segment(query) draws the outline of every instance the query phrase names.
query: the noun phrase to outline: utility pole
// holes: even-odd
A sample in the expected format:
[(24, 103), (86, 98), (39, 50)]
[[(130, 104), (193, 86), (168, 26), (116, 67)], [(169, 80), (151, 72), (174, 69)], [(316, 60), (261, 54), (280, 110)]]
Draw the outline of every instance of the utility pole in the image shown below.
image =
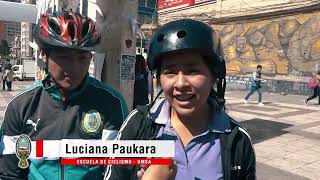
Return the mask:
[(134, 87), (135, 72), (134, 71), (136, 48), (136, 38), (137, 24), (136, 26), (138, 11), (138, 0), (97, 0), (97, 5), (100, 7), (102, 15), (97, 14), (97, 23), (101, 25), (102, 38), (101, 45), (98, 51), (100, 53), (105, 53), (105, 59), (103, 67), (101, 80), (106, 83), (112, 85), (116, 89), (120, 91), (125, 98), (129, 108), (129, 111), (132, 110)]

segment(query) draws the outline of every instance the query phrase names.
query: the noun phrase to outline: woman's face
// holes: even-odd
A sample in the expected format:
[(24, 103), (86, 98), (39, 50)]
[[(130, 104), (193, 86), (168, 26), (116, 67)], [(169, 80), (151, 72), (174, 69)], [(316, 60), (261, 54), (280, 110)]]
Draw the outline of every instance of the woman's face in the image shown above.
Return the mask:
[(209, 95), (211, 89), (214, 82), (214, 77), (205, 63), (201, 55), (195, 53), (189, 52), (187, 53), (178, 53), (170, 54), (165, 56), (161, 59), (161, 63), (160, 82), (165, 95), (166, 99), (179, 116), (189, 116), (207, 106), (207, 99)]

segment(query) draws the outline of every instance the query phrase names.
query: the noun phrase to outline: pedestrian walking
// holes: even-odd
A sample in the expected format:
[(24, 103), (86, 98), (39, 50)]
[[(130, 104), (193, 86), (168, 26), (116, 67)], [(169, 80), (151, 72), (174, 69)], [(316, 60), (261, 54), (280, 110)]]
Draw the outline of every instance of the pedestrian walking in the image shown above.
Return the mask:
[(148, 167), (132, 166), (109, 166), (105, 176), (107, 180), (130, 180), (143, 179), (146, 172), (147, 178), (160, 180), (165, 179), (174, 179), (179, 180), (214, 179), (237, 180), (241, 179), (252, 180), (256, 179), (255, 155), (248, 132), (243, 128), (226, 113), (224, 107), (225, 101), (224, 97), (226, 84), (226, 69), (221, 42), (217, 32), (208, 25), (200, 21), (188, 19), (182, 19), (165, 24), (153, 35), (148, 53), (148, 66), (150, 71), (155, 71), (165, 98), (157, 99), (149, 105), (138, 108), (129, 115), (119, 132), (118, 139), (123, 140), (174, 140), (175, 146), (175, 153), (173, 159), (176, 163), (176, 171), (166, 166), (162, 168), (152, 167), (149, 171)]
[(84, 179), (94, 180), (103, 178), (104, 168), (100, 166), (73, 166), (63, 165), (58, 157), (40, 158), (32, 155), (28, 160), (29, 164), (22, 168), (16, 155), (16, 139), (23, 134), (28, 135), (32, 142), (39, 140), (50, 141), (55, 143), (52, 151), (64, 142), (71, 140), (75, 141), (94, 140), (99, 140), (106, 141), (115, 139), (122, 124), (128, 113), (127, 105), (122, 95), (113, 88), (89, 76), (88, 72), (90, 63), (92, 56), (91, 51), (94, 51), (100, 40), (100, 34), (96, 31), (94, 21), (87, 17), (76, 13), (68, 12), (62, 12), (53, 14), (43, 14), (34, 28), (33, 36), (40, 49), (40, 52), (45, 65), (45, 70), (46, 74), (44, 79), (21, 93), (12, 100), (7, 106), (0, 133), (0, 179), (19, 179), (40, 180), (48, 179), (52, 180), (69, 179), (79, 180)]
[(4, 66), (4, 70), (3, 68), (1, 76), (2, 82), (2, 90), (5, 90), (6, 88), (5, 89), (6, 85), (6, 80), (5, 73), (6, 69)]
[(12, 83), (14, 79), (14, 73), (12, 69), (12, 67), (10, 64), (5, 72), (6, 82), (6, 83), (8, 91), (11, 91), (12, 89)]
[(257, 68), (255, 72), (253, 72), (252, 77), (251, 85), (249, 93), (246, 96), (244, 100), (245, 105), (246, 104), (248, 103), (247, 101), (253, 93), (257, 91), (258, 93), (258, 104), (259, 106), (263, 106), (264, 104), (262, 102), (262, 98), (261, 83), (262, 79), (261, 78), (262, 71), (262, 67), (261, 65), (257, 65)]
[(145, 105), (149, 103), (148, 92), (148, 77), (149, 73), (147, 68), (147, 64), (145, 58), (141, 55), (136, 55), (135, 70), (135, 75), (134, 90), (133, 109), (135, 109), (137, 105)]
[(319, 97), (318, 100), (318, 105), (320, 105), (320, 71), (318, 71), (316, 75), (314, 76), (316, 77), (311, 78), (308, 83), (309, 88), (312, 88), (313, 90), (313, 95), (309, 97), (304, 101), (307, 106), (308, 102), (309, 101), (318, 97)]

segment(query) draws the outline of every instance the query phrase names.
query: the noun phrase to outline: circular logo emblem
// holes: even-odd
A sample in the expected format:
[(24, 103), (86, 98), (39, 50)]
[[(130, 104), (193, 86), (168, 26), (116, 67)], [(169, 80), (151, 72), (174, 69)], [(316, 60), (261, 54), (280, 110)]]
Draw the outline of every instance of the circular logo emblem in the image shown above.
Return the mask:
[(95, 133), (99, 132), (99, 131), (102, 126), (102, 118), (99, 112), (98, 112), (94, 110), (90, 110), (92, 111), (88, 111), (84, 116), (82, 122), (82, 126), (85, 132), (90, 133)]
[(19, 160), (18, 165), (20, 168), (25, 169), (29, 166), (29, 164), (27, 160), (29, 157), (31, 153), (31, 141), (29, 137), (27, 135), (23, 134), (21, 135), (20, 135), (16, 141), (16, 147), (15, 151), (16, 155), (17, 156)]

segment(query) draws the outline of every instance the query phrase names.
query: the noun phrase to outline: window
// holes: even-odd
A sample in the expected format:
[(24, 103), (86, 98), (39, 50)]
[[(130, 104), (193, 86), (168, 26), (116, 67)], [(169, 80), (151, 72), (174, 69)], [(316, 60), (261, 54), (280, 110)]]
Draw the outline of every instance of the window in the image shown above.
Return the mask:
[(138, 4), (139, 2), (139, 4), (137, 5), (142, 6), (144, 7), (146, 2), (145, 1), (147, 0), (139, 0)]
[(150, 24), (152, 21), (152, 16), (148, 14), (145, 14), (144, 20), (144, 24)]
[(140, 13), (139, 12), (138, 19), (139, 24), (144, 24), (144, 14)]
[(88, 12), (88, 0), (82, 0), (82, 15), (87, 16)]
[(157, 0), (148, 0), (147, 3), (147, 7), (154, 8), (156, 8), (156, 4)]
[(19, 67), (17, 66), (13, 67), (12, 68), (13, 71), (18, 71), (19, 69)]

